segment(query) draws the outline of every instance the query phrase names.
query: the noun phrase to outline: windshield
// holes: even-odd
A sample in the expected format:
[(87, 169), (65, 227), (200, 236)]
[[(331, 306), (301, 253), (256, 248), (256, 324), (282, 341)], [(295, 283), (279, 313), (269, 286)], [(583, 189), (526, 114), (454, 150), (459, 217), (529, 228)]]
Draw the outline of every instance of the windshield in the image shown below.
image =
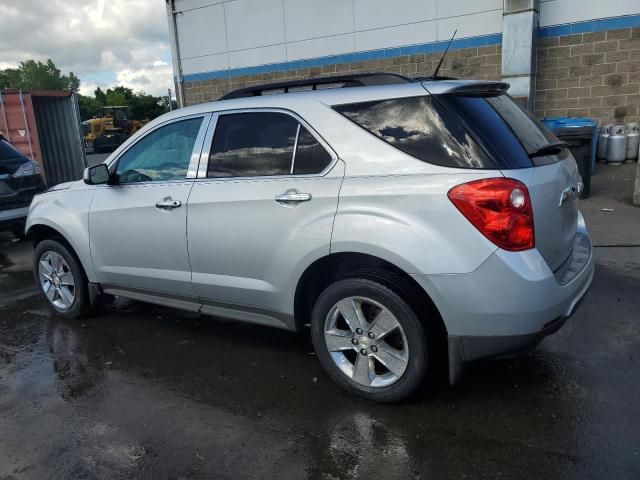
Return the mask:
[(18, 150), (5, 140), (0, 138), (0, 161), (19, 159), (24, 159), (24, 155)]
[(23, 163), (30, 161), (23, 154), (4, 139), (0, 139), (0, 176), (13, 174)]

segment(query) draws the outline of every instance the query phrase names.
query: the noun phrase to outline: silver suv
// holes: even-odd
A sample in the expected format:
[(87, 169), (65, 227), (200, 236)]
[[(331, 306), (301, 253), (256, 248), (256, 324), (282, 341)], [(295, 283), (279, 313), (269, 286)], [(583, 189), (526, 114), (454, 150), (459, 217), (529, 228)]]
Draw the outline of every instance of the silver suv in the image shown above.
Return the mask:
[(84, 181), (60, 185), (36, 197), (29, 211), (27, 232), (35, 241), (35, 273), (39, 287), (53, 309), (68, 318), (86, 314), (103, 293), (207, 314), (298, 331), (309, 325), (317, 357), (333, 380), (355, 395), (382, 402), (398, 400), (413, 391), (435, 367), (448, 366), (450, 382), (456, 382), (466, 361), (525, 350), (562, 326), (588, 288), (593, 276), (592, 246), (577, 204), (582, 183), (573, 157), (565, 145), (505, 93), (509, 85), (498, 82), (415, 80), (393, 75), (375, 74), (254, 87), (234, 92), (221, 101), (181, 109), (157, 118), (119, 147), (103, 164), (86, 169)]

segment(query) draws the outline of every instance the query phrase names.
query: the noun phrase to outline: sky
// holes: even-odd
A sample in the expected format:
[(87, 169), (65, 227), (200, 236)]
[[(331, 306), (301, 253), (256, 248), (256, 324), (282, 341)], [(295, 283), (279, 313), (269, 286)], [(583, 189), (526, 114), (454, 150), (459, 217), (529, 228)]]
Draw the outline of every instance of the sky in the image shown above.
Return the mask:
[(50, 57), (61, 71), (66, 75), (71, 71), (81, 79), (80, 93), (92, 95), (97, 86), (104, 88), (116, 85), (122, 85), (154, 95), (166, 95), (167, 89), (173, 87), (168, 27), (164, 0), (0, 0), (0, 69), (17, 66), (20, 61), (31, 59), (45, 61)]

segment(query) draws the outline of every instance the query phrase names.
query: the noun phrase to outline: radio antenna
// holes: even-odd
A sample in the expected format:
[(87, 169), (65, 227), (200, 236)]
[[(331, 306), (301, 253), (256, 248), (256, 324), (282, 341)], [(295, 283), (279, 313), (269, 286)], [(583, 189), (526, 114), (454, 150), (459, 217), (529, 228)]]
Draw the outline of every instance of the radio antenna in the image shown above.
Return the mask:
[(432, 76), (431, 75), (431, 79), (436, 80), (437, 80), (437, 76), (442, 64), (445, 57), (457, 32), (457, 28), (453, 34), (435, 70)]

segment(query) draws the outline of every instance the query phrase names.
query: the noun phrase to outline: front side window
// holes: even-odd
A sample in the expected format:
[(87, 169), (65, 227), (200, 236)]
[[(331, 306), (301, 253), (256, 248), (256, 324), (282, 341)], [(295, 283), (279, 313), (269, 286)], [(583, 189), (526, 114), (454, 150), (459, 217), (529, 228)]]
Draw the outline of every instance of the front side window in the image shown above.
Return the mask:
[[(252, 112), (220, 115), (217, 123), (208, 164), (207, 177), (212, 178), (273, 176), (297, 174), (313, 174), (322, 172), (331, 162), (331, 157), (310, 132), (294, 118), (288, 114), (276, 112)], [(297, 149), (294, 155), (297, 138)]]
[(196, 139), (203, 119), (199, 117), (175, 122), (157, 129), (148, 134), (129, 149), (119, 159), (116, 171), (118, 183), (123, 184), (155, 181), (168, 181), (185, 179)]
[(441, 105), (427, 96), (423, 96), (340, 105), (333, 108), (364, 129), (400, 150), (420, 160), (433, 164), (450, 167), (467, 168), (492, 168), (494, 164), (481, 147), (477, 144), (464, 127)]

